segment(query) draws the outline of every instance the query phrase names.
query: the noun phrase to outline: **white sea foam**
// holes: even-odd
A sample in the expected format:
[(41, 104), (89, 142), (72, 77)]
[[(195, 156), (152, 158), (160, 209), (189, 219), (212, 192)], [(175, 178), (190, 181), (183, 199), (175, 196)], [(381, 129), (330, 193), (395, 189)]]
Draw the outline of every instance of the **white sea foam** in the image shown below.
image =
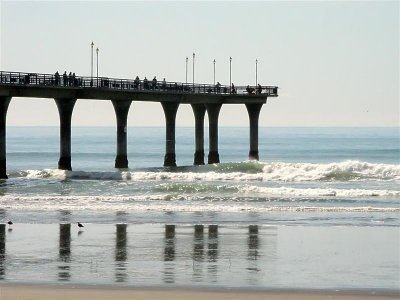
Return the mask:
[(346, 161), (337, 163), (321, 164), (306, 163), (264, 162), (252, 162), (230, 163), (197, 167), (187, 167), (183, 172), (178, 169), (171, 171), (161, 171), (157, 170), (139, 171), (90, 172), (82, 171), (66, 171), (49, 169), (41, 170), (29, 170), (19, 173), (18, 176), (34, 178), (76, 179), (99, 180), (154, 181), (170, 180), (173, 181), (235, 181), (239, 182), (250, 181), (331, 181), (352, 181), (375, 180), (396, 181), (400, 181), (400, 165), (386, 164), (378, 164), (356, 161)]
[(400, 213), (400, 207), (382, 207), (360, 206), (345, 207), (343, 206), (292, 206), (270, 205), (260, 205), (256, 203), (249, 202), (238, 205), (234, 205), (232, 201), (226, 202), (193, 202), (171, 201), (170, 196), (166, 195), (153, 195), (151, 196), (134, 196), (130, 197), (120, 196), (29, 196), (4, 196), (0, 198), (0, 204), (4, 209), (21, 210), (45, 210), (49, 211), (70, 210), (121, 211), (165, 211), (188, 212), (204, 211), (225, 212), (246, 212), (250, 211), (259, 212), (337, 212), (350, 213), (377, 212)]

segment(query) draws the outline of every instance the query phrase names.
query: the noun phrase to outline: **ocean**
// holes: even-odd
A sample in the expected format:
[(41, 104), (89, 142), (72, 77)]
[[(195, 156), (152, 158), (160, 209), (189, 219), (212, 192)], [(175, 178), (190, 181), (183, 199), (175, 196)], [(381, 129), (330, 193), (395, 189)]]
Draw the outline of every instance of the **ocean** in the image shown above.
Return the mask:
[[(194, 141), (194, 128), (176, 128), (176, 168), (162, 168), (165, 151), (165, 127), (128, 127), (128, 157), (130, 169), (114, 170), (116, 147), (116, 129), (112, 127), (72, 127), (72, 171), (57, 170), (59, 150), (59, 127), (7, 127), (7, 170), (10, 179), (0, 181), (0, 224), (12, 220), (14, 225), (8, 226), (3, 247), (0, 242), (0, 282), (76, 283), (93, 284), (119, 284), (131, 286), (204, 286), (258, 288), (284, 288), (381, 289), (400, 290), (400, 161), (399, 128), (259, 128), (259, 161), (248, 161), (249, 141), (249, 128), (220, 127), (219, 132), (220, 164), (193, 167)], [(76, 222), (82, 222), (85, 227), (79, 231)], [(205, 151), (207, 156), (208, 140), (205, 136)]]

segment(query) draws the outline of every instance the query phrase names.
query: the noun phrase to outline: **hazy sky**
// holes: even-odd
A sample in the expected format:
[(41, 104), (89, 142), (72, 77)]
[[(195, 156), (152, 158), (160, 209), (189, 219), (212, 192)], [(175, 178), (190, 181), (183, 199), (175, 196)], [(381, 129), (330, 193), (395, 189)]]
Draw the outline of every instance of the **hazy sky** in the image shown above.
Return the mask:
[[(190, 57), (189, 82), (192, 78), (191, 56), (196, 52), (195, 73), (196, 82), (213, 83), (213, 59), (216, 59), (216, 80), (229, 85), (229, 57), (233, 57), (232, 68), (232, 81), (237, 85), (255, 84), (255, 59), (259, 59), (258, 78), (263, 85), (278, 85), (279, 98), (270, 98), (261, 111), (260, 126), (399, 126), (399, 1), (339, 2), (248, 2), (214, 2), (56, 1), (43, 2), (33, 1), (1, 1), (1, 59), (0, 66), (1, 70), (49, 73), (71, 71), (79, 75), (90, 75), (91, 40), (99, 50), (99, 76), (130, 78), (137, 76), (151, 78), (155, 75), (160, 79), (164, 77), (170, 81), (185, 81), (185, 56)], [(54, 100), (13, 98), (9, 108), (7, 123), (11, 125), (59, 125), (58, 114)], [(96, 101), (78, 100), (73, 113), (73, 126), (115, 125), (115, 115), (110, 101)], [(128, 121), (129, 126), (164, 126), (164, 117), (160, 103), (133, 102)], [(244, 105), (223, 105), (219, 124), (227, 126), (248, 126), (248, 117)], [(180, 105), (177, 117), (177, 126), (193, 126), (194, 121), (190, 105)]]

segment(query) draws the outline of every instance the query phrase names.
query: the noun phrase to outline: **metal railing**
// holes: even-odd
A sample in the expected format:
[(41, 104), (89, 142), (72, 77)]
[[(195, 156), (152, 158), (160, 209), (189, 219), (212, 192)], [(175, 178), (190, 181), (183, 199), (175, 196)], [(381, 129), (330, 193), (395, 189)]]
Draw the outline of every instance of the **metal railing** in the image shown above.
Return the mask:
[(151, 91), (175, 93), (200, 94), (228, 94), (255, 95), (278, 96), (277, 91), (279, 87), (273, 86), (239, 86), (231, 87), (228, 85), (198, 84), (174, 82), (159, 81), (155, 79), (151, 80), (129, 79), (120, 79), (104, 77), (93, 77), (77, 76), (74, 74), (57, 74), (46, 74), (0, 71), (0, 85), (38, 86), (70, 88), (86, 88), (107, 89), (151, 92)]

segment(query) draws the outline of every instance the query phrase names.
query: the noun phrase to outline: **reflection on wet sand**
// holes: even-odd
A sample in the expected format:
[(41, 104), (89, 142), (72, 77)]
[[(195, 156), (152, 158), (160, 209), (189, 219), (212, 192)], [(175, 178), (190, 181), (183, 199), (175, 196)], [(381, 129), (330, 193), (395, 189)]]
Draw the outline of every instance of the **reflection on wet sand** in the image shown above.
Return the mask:
[(60, 223), (70, 223), (71, 215), (71, 211), (67, 210), (61, 210), (59, 211), (60, 215)]
[(69, 281), (71, 276), (70, 273), (71, 250), (71, 224), (60, 224), (59, 237), (59, 258), (60, 264), (58, 267), (59, 270), (58, 275), (58, 281)]
[(248, 246), (248, 259), (251, 260), (257, 260), (257, 259), (259, 255), (258, 253), (259, 245), (258, 230), (258, 226), (256, 225), (249, 225), (249, 229)]
[(196, 281), (201, 279), (202, 277), (202, 272), (204, 257), (204, 225), (199, 225), (199, 224), (194, 226), (194, 231), (193, 252), (193, 276)]
[(174, 270), (175, 266), (174, 262), (175, 258), (175, 225), (165, 225), (165, 230), (164, 261), (164, 282), (167, 283), (174, 283), (175, 281), (175, 277), (174, 279), (175, 272)]
[(125, 282), (127, 278), (126, 268), (127, 252), (127, 224), (117, 224), (116, 227), (116, 237), (115, 260), (115, 264), (116, 262), (115, 271), (115, 278), (116, 282)]
[(5, 254), (6, 233), (6, 225), (4, 224), (0, 224), (0, 280), (3, 280), (5, 276), (5, 267), (4, 265), (6, 252)]
[(209, 225), (208, 230), (208, 263), (209, 261), (208, 268), (208, 272), (212, 282), (217, 282), (218, 268), (218, 225)]

